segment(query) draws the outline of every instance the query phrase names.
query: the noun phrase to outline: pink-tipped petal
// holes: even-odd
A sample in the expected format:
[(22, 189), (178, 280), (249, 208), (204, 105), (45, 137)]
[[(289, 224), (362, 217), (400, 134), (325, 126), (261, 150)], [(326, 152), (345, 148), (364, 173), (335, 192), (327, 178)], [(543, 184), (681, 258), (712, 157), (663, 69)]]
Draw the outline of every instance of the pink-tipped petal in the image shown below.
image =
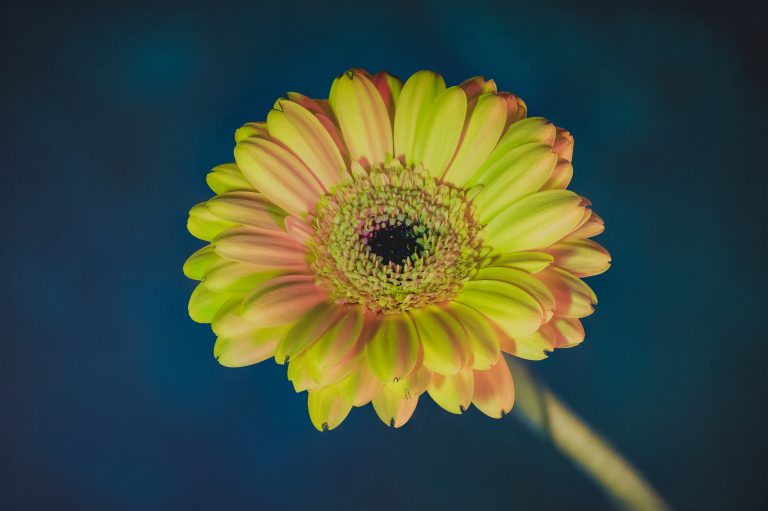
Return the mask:
[(494, 366), (484, 371), (474, 371), (473, 404), (484, 414), (493, 418), (500, 418), (509, 413), (514, 403), (515, 392), (512, 377), (504, 357), (500, 356)]

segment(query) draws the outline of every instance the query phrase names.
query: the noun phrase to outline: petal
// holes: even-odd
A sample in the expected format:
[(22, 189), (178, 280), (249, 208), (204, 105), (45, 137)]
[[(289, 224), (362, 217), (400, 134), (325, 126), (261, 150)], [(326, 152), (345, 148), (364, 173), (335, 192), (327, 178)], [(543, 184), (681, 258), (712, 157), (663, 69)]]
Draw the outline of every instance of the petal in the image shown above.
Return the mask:
[(490, 267), (479, 270), (474, 279), (481, 280), (493, 280), (505, 282), (512, 284), (521, 289), (531, 296), (535, 298), (544, 314), (544, 322), (549, 321), (554, 314), (555, 304), (555, 300), (553, 295), (547, 286), (527, 272), (515, 268), (501, 267)]
[(510, 371), (504, 357), (500, 356), (493, 368), (483, 371), (474, 371), (474, 380), (473, 403), (481, 412), (493, 418), (500, 418), (509, 413), (514, 403), (514, 385)]
[(590, 240), (571, 240), (567, 241), (562, 241), (551, 246), (546, 251), (555, 258), (555, 264), (578, 277), (584, 277), (596, 275), (604, 272), (610, 267), (611, 261), (611, 257), (607, 250), (595, 242)]
[(252, 138), (268, 138), (268, 130), (265, 122), (250, 122), (237, 129), (235, 133), (235, 139), (236, 143)]
[(552, 146), (556, 138), (557, 128), (546, 119), (539, 117), (531, 117), (511, 124), (507, 130), (502, 136), (493, 152), (489, 158), (489, 161), (499, 157), (514, 148), (529, 143), (536, 142)]
[(397, 105), (394, 120), (394, 155), (399, 158), (404, 158), (405, 163), (414, 164), (414, 147), (419, 122), (424, 116), (429, 106), (440, 93), (445, 90), (445, 82), (441, 76), (431, 71), (419, 71), (410, 77), (403, 86)]
[(221, 365), (227, 367), (241, 367), (255, 364), (272, 357), (279, 342), (285, 331), (284, 327), (261, 329), (255, 326), (253, 332), (235, 337), (218, 337), (214, 347), (214, 356)]
[(308, 392), (308, 408), (311, 421), (314, 426), (320, 431), (326, 431), (334, 429), (347, 417), (352, 405), (343, 397), (335, 386), (332, 386)]
[(262, 194), (249, 191), (235, 191), (216, 196), (207, 201), (206, 206), (213, 215), (223, 220), (234, 223), (269, 229), (282, 229), (284, 214)]
[[(459, 85), (464, 91), (468, 100), (468, 104), (474, 104), (482, 96), (488, 94), (495, 94), (497, 91), (497, 87), (494, 80), (485, 80), (485, 78), (481, 76), (476, 76), (466, 80)], [(505, 107), (505, 119), (506, 117), (506, 105)]]
[(251, 138), (238, 143), (235, 149), (235, 157), (241, 170), (248, 180), (271, 201), (289, 213), (300, 217), (314, 208), (315, 204), (324, 191), (319, 182), (298, 158), (282, 147), (271, 141), (259, 138)]
[(286, 231), (294, 240), (302, 245), (306, 245), (307, 242), (311, 240), (314, 234), (313, 228), (305, 221), (297, 217), (288, 215), (284, 222)]
[(498, 95), (504, 98), (507, 106), (507, 129), (513, 124), (525, 119), (527, 112), (527, 106), (521, 98), (508, 92), (503, 92)]
[(536, 143), (529, 143), (511, 150), (501, 158), (496, 159), (491, 165), (485, 166), (477, 178), (477, 183), (483, 185), (483, 190), (474, 201), (478, 209), (480, 223), (486, 223), (508, 206), (529, 195), (537, 192), (550, 176), (557, 162), (557, 156), (548, 145)]
[(221, 194), (233, 191), (255, 191), (254, 187), (248, 181), (244, 176), (235, 163), (229, 163), (214, 167), (210, 173), (206, 177), (206, 181), (211, 190), (218, 194)]
[(496, 253), (522, 251), (549, 247), (572, 231), (582, 219), (586, 207), (583, 199), (572, 192), (565, 190), (550, 190), (529, 195), (508, 207), (490, 221), (486, 229), (486, 238), (489, 245), (493, 247)]
[(454, 300), (470, 307), (488, 317), (509, 336), (526, 335), (537, 330), (543, 321), (543, 311), (538, 301), (519, 287), (508, 283), (494, 280), (476, 280), (465, 283), (462, 293)]
[(297, 320), (326, 299), (326, 294), (315, 284), (312, 276), (296, 275), (287, 275), (272, 279), (260, 285), (244, 299), (242, 309), (243, 317), (248, 321), (264, 327), (276, 326), (292, 322)]
[(200, 283), (193, 291), (190, 297), (188, 308), (189, 314), (192, 320), (199, 323), (210, 323), (217, 312), (232, 296), (230, 293), (221, 293), (210, 290), (205, 284)]
[(451, 87), (439, 94), (422, 115), (417, 127), (412, 159), (407, 159), (407, 163), (422, 164), (432, 177), (438, 178), (442, 176), (456, 150), (458, 142), (464, 127), (467, 109), (467, 102), (465, 92), (459, 87)]
[(554, 261), (554, 257), (549, 254), (541, 252), (512, 252), (498, 255), (491, 259), (489, 266), (511, 267), (520, 269), (532, 274), (536, 273), (544, 269)]
[(433, 374), (427, 390), (434, 401), (442, 408), (452, 413), (457, 414), (464, 412), (472, 401), (474, 386), (474, 370), (467, 368), (454, 375), (447, 375)]
[(557, 127), (556, 136), (553, 146), (553, 150), (555, 150), (561, 159), (571, 162), (573, 158), (574, 139), (571, 133), (564, 129)]
[(309, 359), (309, 363), (320, 373), (324, 372), (341, 362), (345, 355), (349, 353), (357, 342), (363, 330), (365, 315), (361, 306), (344, 306), (341, 310), (331, 327), (319, 337), (318, 341), (306, 350), (305, 356)]
[(502, 338), (501, 343), (501, 349), (505, 352), (523, 359), (532, 360), (542, 360), (547, 358), (547, 352), (554, 351), (555, 343), (546, 334), (546, 330), (543, 326), (539, 331), (533, 333), (525, 336), (511, 337)]
[(305, 313), (286, 334), (280, 343), (275, 353), (275, 360), (281, 364), (294, 358), (316, 342), (334, 323), (338, 317), (338, 305), (327, 302), (323, 302)]
[(502, 98), (494, 94), (485, 94), (480, 96), (471, 114), (467, 127), (455, 156), (443, 177), (444, 180), (460, 186), (467, 182), (488, 158), (500, 137), (506, 121), (506, 104)]
[(194, 236), (205, 241), (210, 241), (221, 232), (238, 224), (222, 219), (212, 214), (208, 208), (207, 203), (200, 203), (192, 208), (189, 213), (187, 224), (188, 231)]
[(469, 307), (457, 302), (453, 302), (447, 307), (447, 311), (461, 324), (467, 333), (467, 338), (472, 359), (471, 367), (475, 369), (487, 369), (495, 362), (499, 355), (499, 336), (487, 318), (480, 313)]
[(348, 72), (335, 79), (330, 96), (330, 102), (337, 119), (352, 160), (366, 162), (364, 166), (381, 163), (391, 156), (393, 151), (392, 126), (387, 108), (381, 96), (371, 81), (364, 75), (353, 72)]
[[(218, 292), (241, 293), (247, 293), (263, 283), (274, 278), (285, 274), (287, 270), (283, 268), (279, 269), (266, 269), (263, 267), (235, 261), (228, 261), (224, 260), (220, 263), (211, 267), (204, 281), (206, 285), (210, 290)], [(306, 267), (305, 272), (310, 270)]]
[(388, 314), (382, 316), (372, 337), (365, 347), (366, 358), (373, 373), (384, 382), (393, 382), (407, 375), (413, 370), (419, 353), (420, 345), (417, 332), (406, 314)]
[(573, 165), (568, 161), (560, 159), (551, 174), (549, 178), (541, 187), (542, 190), (553, 189), (565, 189), (571, 182), (573, 175)]
[(267, 115), (267, 124), (270, 136), (286, 145), (312, 172), (323, 186), (325, 190), (329, 190), (342, 180), (349, 177), (346, 171), (346, 165), (336, 144), (328, 131), (313, 113), (297, 103), (286, 100), (278, 100), (276, 107)]
[(603, 219), (592, 211), (590, 218), (582, 225), (568, 235), (564, 240), (583, 239), (590, 238), (601, 234), (605, 228)]
[(183, 272), (188, 278), (196, 280), (202, 280), (209, 268), (220, 260), (220, 258), (214, 251), (212, 245), (206, 245), (206, 246), (198, 250), (189, 257), (183, 266)]
[(575, 318), (554, 318), (551, 322), (546, 325), (552, 333), (556, 348), (565, 348), (575, 346), (583, 342), (585, 336), (585, 332), (582, 324), (580, 320)]
[(267, 230), (248, 227), (240, 227), (227, 230), (212, 241), (218, 254), (230, 260), (248, 263), (263, 268), (281, 268), (301, 271), (307, 269), (305, 248), (283, 231)]
[(363, 363), (358, 365), (354, 371), (337, 384), (337, 386), (344, 397), (355, 406), (363, 406), (371, 401), (380, 391), (383, 386), (382, 382), (373, 373), (367, 364)]
[(418, 396), (407, 398), (403, 395), (402, 390), (399, 386), (391, 384), (384, 384), (380, 392), (373, 398), (372, 402), (374, 409), (381, 420), (389, 426), (398, 428), (404, 425), (410, 418), (415, 410), (418, 400)]
[(395, 110), (403, 85), (402, 81), (386, 72), (382, 71), (373, 76), (371, 80), (381, 96), (386, 106), (391, 120), (394, 119)]
[(423, 363), (429, 370), (442, 374), (454, 374), (461, 370), (471, 358), (466, 332), (460, 323), (452, 316), (438, 306), (430, 305), (411, 312), (410, 314), (419, 336), (423, 350)]
[(597, 298), (591, 288), (580, 279), (566, 271), (556, 267), (550, 267), (534, 276), (548, 286), (555, 299), (555, 316), (574, 318), (580, 318), (590, 315), (594, 310), (593, 305), (597, 303)]

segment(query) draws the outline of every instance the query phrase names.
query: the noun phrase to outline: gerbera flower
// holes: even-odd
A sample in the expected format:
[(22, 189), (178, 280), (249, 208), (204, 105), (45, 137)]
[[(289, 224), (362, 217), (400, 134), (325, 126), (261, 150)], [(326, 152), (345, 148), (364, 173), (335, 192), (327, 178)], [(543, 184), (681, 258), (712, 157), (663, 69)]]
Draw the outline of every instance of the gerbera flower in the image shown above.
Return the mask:
[(246, 124), (236, 132), (235, 162), (214, 168), (206, 179), (216, 196), (190, 210), (189, 232), (210, 243), (190, 257), (184, 267), (186, 275), (201, 282), (192, 294), (188, 309), (193, 320), (210, 324), (218, 337), (213, 351), (220, 364), (232, 367), (254, 364), (270, 358), (288, 366), (287, 373), (297, 392), (307, 390), (310, 418), (317, 429), (334, 429), (353, 408), (371, 402), (380, 419), (396, 428), (408, 421), (424, 391), (448, 412), (461, 413), (471, 404), (490, 417), (503, 417), (514, 404), (514, 385), (502, 352), (532, 360), (544, 359), (551, 350), (578, 345), (585, 336), (579, 319), (592, 313), (597, 297), (581, 278), (606, 271), (610, 255), (590, 238), (603, 231), (603, 221), (591, 210), (589, 201), (566, 189), (572, 177), (573, 137), (542, 118), (526, 118), (526, 106), (516, 95), (497, 91), (494, 82), (477, 77), (447, 88), (442, 77), (428, 70), (416, 73), (404, 83), (387, 73), (371, 74), (355, 69), (335, 79), (327, 101), (292, 93), (277, 101), (265, 121)]

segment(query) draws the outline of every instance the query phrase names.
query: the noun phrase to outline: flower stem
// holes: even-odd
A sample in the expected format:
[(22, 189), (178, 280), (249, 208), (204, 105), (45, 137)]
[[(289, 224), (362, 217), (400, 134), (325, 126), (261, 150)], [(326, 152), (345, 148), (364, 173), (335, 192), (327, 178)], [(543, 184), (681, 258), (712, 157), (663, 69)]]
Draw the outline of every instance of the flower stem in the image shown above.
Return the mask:
[(539, 434), (556, 447), (598, 485), (615, 504), (617, 509), (629, 511), (670, 510), (669, 506), (654, 490), (638, 471), (611, 446), (571, 411), (549, 390), (536, 379), (523, 364), (512, 357), (506, 357), (514, 378), (516, 389), (516, 402), (512, 412), (535, 432)]

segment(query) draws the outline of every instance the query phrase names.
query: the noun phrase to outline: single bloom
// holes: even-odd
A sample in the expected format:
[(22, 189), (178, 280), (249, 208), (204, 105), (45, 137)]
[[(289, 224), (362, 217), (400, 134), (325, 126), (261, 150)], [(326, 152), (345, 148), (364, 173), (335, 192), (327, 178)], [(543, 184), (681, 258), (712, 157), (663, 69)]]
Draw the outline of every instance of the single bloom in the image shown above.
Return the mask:
[(544, 359), (554, 349), (575, 346), (585, 338), (580, 319), (592, 313), (597, 297), (581, 278), (605, 272), (611, 263), (609, 253), (591, 239), (605, 227), (586, 199), (566, 189), (572, 177), (573, 138), (569, 132), (540, 117), (527, 118), (526, 104), (514, 94), (497, 92), (495, 83), (477, 76), (451, 88), (433, 71), (418, 71), (404, 83), (392, 75), (353, 69), (334, 80), (327, 100), (291, 93), (277, 101), (264, 122), (250, 122), (236, 131), (235, 162), (215, 167), (206, 179), (215, 196), (191, 209), (187, 229), (208, 244), (193, 254), (183, 266), (186, 276), (200, 281), (188, 302), (191, 319), (210, 324), (217, 337), (213, 354), (222, 365), (236, 368), (272, 358), (287, 366), (287, 373), (297, 392), (307, 390), (310, 420), (318, 430), (335, 429), (353, 408), (371, 403), (382, 421), (397, 428), (408, 421), (424, 391), (448, 412), (461, 413), (472, 404), (487, 416), (502, 418), (514, 403), (514, 385), (502, 352), (530, 360)]

